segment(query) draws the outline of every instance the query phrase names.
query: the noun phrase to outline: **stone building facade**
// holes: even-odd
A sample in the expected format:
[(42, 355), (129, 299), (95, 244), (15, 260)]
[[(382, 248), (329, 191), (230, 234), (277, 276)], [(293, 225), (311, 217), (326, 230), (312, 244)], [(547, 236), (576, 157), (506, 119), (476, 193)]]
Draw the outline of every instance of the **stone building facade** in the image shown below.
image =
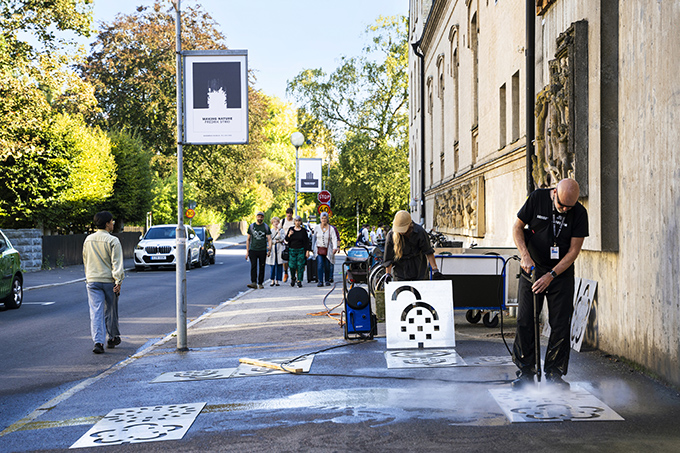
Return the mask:
[[(596, 301), (588, 335), (591, 345), (638, 362), (670, 382), (680, 386), (680, 230), (680, 74), (672, 67), (680, 57), (680, 1), (560, 0), (410, 0), (410, 131), (411, 207), (413, 219), (470, 245), (513, 246), (511, 227), (528, 191), (527, 167), (533, 187), (552, 187), (561, 177), (574, 177), (582, 187), (582, 202), (589, 212), (590, 234), (576, 263), (577, 275), (598, 282)], [(535, 6), (535, 90), (529, 100), (526, 92), (526, 1)], [(525, 103), (533, 103), (535, 136), (533, 153), (526, 153)]]

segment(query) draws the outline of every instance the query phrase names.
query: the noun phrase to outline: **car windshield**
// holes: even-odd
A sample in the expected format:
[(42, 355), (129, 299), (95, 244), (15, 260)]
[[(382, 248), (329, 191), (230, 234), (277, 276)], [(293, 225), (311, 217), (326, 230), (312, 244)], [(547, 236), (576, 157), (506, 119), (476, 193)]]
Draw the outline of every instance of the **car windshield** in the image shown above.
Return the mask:
[(176, 234), (176, 228), (173, 226), (169, 226), (167, 227), (153, 227), (148, 230), (144, 238), (147, 239), (174, 239)]
[(202, 241), (205, 239), (205, 230), (202, 228), (195, 228), (195, 232), (199, 239)]

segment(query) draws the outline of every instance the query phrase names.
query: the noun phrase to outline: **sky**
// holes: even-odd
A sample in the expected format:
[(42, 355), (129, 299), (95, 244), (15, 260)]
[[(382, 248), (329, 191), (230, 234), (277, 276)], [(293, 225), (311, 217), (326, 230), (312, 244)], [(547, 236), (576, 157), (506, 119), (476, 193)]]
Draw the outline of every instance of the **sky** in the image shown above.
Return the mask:
[[(341, 56), (359, 56), (369, 40), (364, 30), (380, 16), (408, 15), (409, 0), (181, 0), (181, 9), (200, 4), (215, 20), (220, 30), (226, 37), (226, 44), (231, 49), (248, 49), (248, 67), (255, 72), (257, 80), (254, 88), (262, 90), (265, 94), (293, 102), (285, 93), (287, 83), (303, 70), (321, 68), (329, 74), (339, 66)], [(118, 13), (127, 14), (133, 13), (137, 6), (153, 6), (154, 0), (94, 0), (94, 28), (98, 31), (100, 22), (110, 23)]]

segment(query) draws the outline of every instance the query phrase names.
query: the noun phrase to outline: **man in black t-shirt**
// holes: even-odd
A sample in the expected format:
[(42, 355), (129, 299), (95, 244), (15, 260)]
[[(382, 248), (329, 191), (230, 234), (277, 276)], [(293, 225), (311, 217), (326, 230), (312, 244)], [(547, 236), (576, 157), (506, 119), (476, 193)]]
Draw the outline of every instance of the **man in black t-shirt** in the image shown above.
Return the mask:
[[(588, 212), (578, 201), (580, 191), (578, 183), (572, 179), (562, 179), (555, 189), (538, 189), (532, 193), (518, 213), (513, 229), (513, 237), (520, 254), (522, 276), (519, 281), (518, 298), (517, 329), (513, 349), (513, 361), (519, 367), (518, 377), (513, 383), (513, 387), (520, 387), (533, 381), (536, 360), (541, 360), (535, 357), (535, 341), (533, 303), (534, 293), (537, 298), (537, 311), (536, 316), (540, 316), (544, 295), (547, 299), (551, 332), (546, 352), (545, 365), (546, 380), (564, 386), (569, 385), (561, 379), (567, 373), (570, 349), (570, 336), (574, 289), (574, 263), (588, 234)], [(536, 282), (531, 284), (532, 269), (536, 273)]]
[(264, 221), (264, 213), (259, 211), (256, 215), (256, 221), (249, 226), (247, 235), (246, 246), (246, 260), (250, 260), (251, 266), (251, 283), (246, 286), (254, 289), (259, 287), (262, 290), (265, 276), (265, 265), (266, 259), (271, 250), (271, 231), (268, 225)]

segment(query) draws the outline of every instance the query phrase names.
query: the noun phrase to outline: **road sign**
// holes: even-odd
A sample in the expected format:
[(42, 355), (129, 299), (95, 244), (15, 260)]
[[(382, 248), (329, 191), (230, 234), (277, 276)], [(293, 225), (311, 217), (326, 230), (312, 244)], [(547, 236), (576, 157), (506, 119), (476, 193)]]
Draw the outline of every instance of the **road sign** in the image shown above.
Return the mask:
[(332, 212), (329, 206), (325, 204), (321, 204), (320, 206), (319, 204), (318, 211), (320, 215), (323, 211), (324, 212), (328, 213), (328, 215), (332, 215)]
[(187, 209), (185, 214), (187, 218), (192, 219), (195, 215), (195, 211), (192, 209)]
[(320, 192), (319, 193), (317, 197), (320, 203), (329, 205), (329, 203), (331, 199), (331, 194), (328, 190), (324, 190)]

